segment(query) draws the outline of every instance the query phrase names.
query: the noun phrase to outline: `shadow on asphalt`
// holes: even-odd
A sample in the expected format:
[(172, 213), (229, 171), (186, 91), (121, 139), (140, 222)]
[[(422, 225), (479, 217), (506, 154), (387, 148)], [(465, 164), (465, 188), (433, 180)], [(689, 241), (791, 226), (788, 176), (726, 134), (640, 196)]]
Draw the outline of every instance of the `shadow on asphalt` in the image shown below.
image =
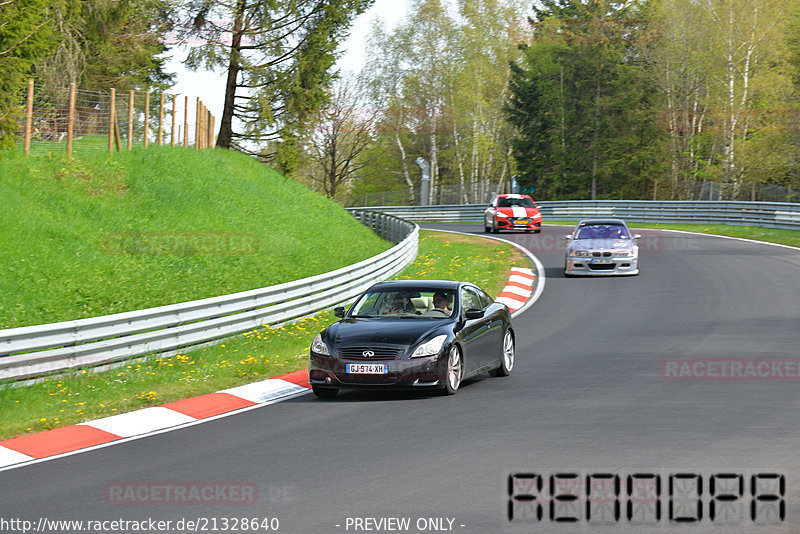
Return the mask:
[[(342, 389), (337, 396), (332, 399), (320, 399), (313, 394), (307, 394), (290, 400), (289, 402), (302, 403), (333, 403), (342, 402), (351, 403), (405, 401), (426, 400), (438, 398), (447, 398), (438, 389), (418, 390), (401, 390), (387, 389), (383, 390), (363, 389)], [(463, 393), (462, 389), (468, 388), (472, 384), (481, 382), (491, 378), (487, 375), (483, 375), (463, 381), (454, 397), (458, 396)]]

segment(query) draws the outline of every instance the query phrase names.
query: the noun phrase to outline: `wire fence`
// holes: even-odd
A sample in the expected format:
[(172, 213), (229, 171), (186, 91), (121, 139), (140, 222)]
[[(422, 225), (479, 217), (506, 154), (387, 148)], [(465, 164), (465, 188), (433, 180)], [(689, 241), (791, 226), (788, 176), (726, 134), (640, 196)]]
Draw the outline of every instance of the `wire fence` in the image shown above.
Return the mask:
[[(683, 181), (681, 185), (681, 198), (677, 199), (670, 198), (668, 192), (658, 191), (663, 194), (652, 200), (727, 201), (780, 202), (800, 203), (800, 190), (791, 187), (774, 184), (760, 183), (748, 183), (741, 186), (735, 194), (732, 184), (708, 181)], [(477, 194), (467, 190), (469, 202), (464, 202), (464, 192), (459, 185), (444, 185), (435, 187), (430, 199), (430, 205), (481, 204), (489, 203), (497, 193), (520, 192), (507, 181), (502, 183), (491, 184), (478, 190)], [(357, 194), (344, 195), (334, 199), (346, 207), (363, 206), (411, 206), (420, 205), (420, 187), (416, 186), (413, 197), (408, 188), (398, 190), (366, 192)]]
[(22, 97), (25, 119), (17, 133), (18, 145), (26, 155), (65, 154), (69, 156), (79, 153), (106, 151), (111, 153), (143, 146), (168, 144), (201, 149), (215, 146), (215, 118), (200, 99), (181, 95), (127, 91), (118, 93), (113, 87), (106, 91), (78, 90), (73, 83), (70, 87), (53, 87), (37, 84), (30, 79), (26, 93)]
[[(436, 185), (430, 193), (430, 205), (470, 204), (475, 203), (489, 203), (498, 193), (510, 193), (512, 186), (510, 180), (499, 183), (466, 184), (463, 188), (459, 185)], [(421, 186), (416, 186), (412, 195), (408, 188), (400, 190), (369, 192), (348, 195), (333, 199), (346, 207), (363, 206), (404, 206), (419, 205), (421, 197)], [(470, 202), (463, 202), (466, 197)]]

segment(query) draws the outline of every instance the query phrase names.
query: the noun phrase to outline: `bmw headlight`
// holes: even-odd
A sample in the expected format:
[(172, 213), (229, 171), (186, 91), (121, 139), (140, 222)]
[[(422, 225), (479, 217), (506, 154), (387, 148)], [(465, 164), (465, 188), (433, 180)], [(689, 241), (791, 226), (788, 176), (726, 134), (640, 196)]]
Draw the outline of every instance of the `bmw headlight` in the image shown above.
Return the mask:
[(447, 337), (446, 335), (439, 335), (428, 341), (420, 344), (417, 347), (411, 356), (412, 358), (419, 357), (436, 355), (440, 352)]
[(623, 250), (618, 250), (614, 252), (614, 255), (617, 256), (623, 257), (627, 257), (632, 255), (632, 251), (631, 251), (627, 249), (621, 249)]
[(322, 340), (321, 334), (317, 334), (312, 342), (311, 347), (311, 351), (315, 353), (327, 356), (330, 356), (331, 354), (326, 344)]
[(573, 250), (570, 252), (570, 256), (575, 257), (587, 257), (591, 254), (587, 251), (583, 250)]

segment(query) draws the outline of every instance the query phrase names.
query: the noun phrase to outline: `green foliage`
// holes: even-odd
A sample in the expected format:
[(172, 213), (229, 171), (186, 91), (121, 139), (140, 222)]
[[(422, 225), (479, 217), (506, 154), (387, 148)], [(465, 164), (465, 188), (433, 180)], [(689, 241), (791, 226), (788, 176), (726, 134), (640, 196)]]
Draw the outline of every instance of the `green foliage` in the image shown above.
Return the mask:
[(53, 26), (51, 16), (53, 5), (47, 0), (14, 0), (3, 2), (0, 12), (0, 148), (8, 148), (14, 145), (14, 135), (19, 126), (19, 121), (23, 113), (21, 106), (23, 99), (26, 79), (34, 62), (45, 55), (55, 43), (53, 37)]
[(46, 157), (26, 160), (6, 154), (0, 162), (0, 254), (4, 258), (0, 283), (0, 328), (82, 318), (208, 297), (267, 286), (329, 271), (378, 254), (389, 246), (334, 203), (239, 153), (217, 150), (196, 151), (169, 147), (153, 147), (116, 154), (113, 159), (102, 153), (77, 159)]
[(654, 102), (655, 89), (642, 74), (645, 67), (632, 43), (638, 39), (635, 32), (622, 40), (614, 28), (635, 26), (629, 23), (638, 16), (627, 7), (609, 2), (583, 3), (577, 0), (562, 1), (546, 0), (536, 12), (535, 40), (523, 49), (523, 58), (519, 64), (512, 65), (511, 92), (507, 108), (508, 120), (517, 128), (517, 135), (512, 144), (521, 176), (518, 180), (522, 185), (536, 187), (537, 197), (543, 199), (615, 198), (625, 194), (641, 195), (648, 182), (658, 170), (658, 158), (652, 153), (660, 134)]
[[(187, 6), (195, 21), (192, 32), (208, 44), (193, 48), (187, 61), (188, 67), (225, 68), (229, 74), (217, 145), (224, 148), (258, 145), (262, 158), (277, 162), (285, 172), (292, 173), (297, 166), (296, 137), (304, 134), (309, 124), (309, 115), (327, 103), (327, 89), (333, 76), (331, 69), (336, 60), (335, 52), (354, 17), (366, 10), (374, 0), (325, 0), (321, 2), (285, 0), (229, 0), (212, 3), (205, 0), (194, 0)], [(234, 117), (244, 124), (243, 131), (233, 131)]]

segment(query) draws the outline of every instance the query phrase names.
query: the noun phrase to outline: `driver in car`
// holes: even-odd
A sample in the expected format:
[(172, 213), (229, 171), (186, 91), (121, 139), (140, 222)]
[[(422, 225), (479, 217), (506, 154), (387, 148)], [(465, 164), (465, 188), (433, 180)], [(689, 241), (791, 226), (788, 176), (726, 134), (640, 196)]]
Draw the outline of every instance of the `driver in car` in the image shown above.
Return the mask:
[(446, 315), (450, 315), (451, 311), (449, 307), (449, 300), (447, 294), (443, 292), (436, 292), (433, 297), (433, 302), (434, 308), (443, 311)]

